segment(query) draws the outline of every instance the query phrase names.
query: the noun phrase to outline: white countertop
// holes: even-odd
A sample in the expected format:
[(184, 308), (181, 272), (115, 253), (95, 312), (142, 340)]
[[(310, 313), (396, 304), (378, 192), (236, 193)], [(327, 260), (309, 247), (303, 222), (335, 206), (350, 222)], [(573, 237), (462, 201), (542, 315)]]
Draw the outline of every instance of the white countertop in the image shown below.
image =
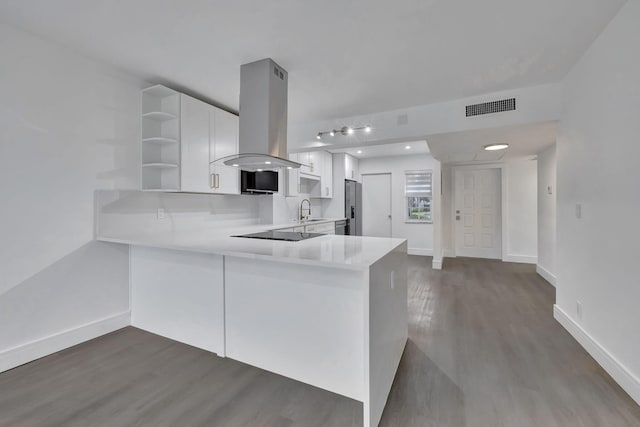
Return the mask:
[[(285, 225), (254, 225), (230, 228), (183, 231), (174, 231), (132, 234), (106, 233), (95, 238), (100, 241), (169, 249), (208, 253), (254, 259), (259, 259), (300, 264), (317, 265), (356, 270), (366, 269), (407, 240), (402, 239), (335, 235), (325, 235), (297, 242), (278, 241), (231, 237), (237, 235), (298, 226), (303, 224), (287, 224)], [(327, 219), (327, 222), (335, 221), (340, 219)], [(318, 224), (323, 222), (317, 221), (309, 224)]]

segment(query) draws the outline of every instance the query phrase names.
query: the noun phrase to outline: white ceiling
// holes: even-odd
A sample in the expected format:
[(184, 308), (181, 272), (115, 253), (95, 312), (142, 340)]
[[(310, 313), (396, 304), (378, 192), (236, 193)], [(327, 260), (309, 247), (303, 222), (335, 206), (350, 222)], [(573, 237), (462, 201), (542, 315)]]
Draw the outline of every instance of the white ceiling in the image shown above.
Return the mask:
[[(345, 152), (359, 159), (381, 157), (387, 157), (411, 155), (425, 154), (429, 154), (429, 148), (426, 141), (410, 141), (412, 142), (393, 143), (377, 145), (369, 145), (344, 148), (334, 148), (336, 149), (327, 148), (327, 151), (334, 153), (340, 153)], [(408, 149), (405, 147), (411, 147)]]
[(256, 1), (240, 0), (122, 1), (99, 0), (0, 0), (0, 20), (63, 44), (136, 74), (154, 83), (167, 83), (231, 109), (238, 110), (239, 65), (269, 56), (290, 72), (289, 116), (291, 124), (358, 115), (459, 98), (501, 90), (559, 81), (583, 53), (626, 0), (333, 0), (311, 1), (281, 0)]
[[(545, 123), (457, 132), (428, 136), (427, 141), (433, 157), (444, 163), (457, 163), (498, 161), (519, 158), (532, 157), (547, 147), (555, 143), (556, 139), (556, 122), (546, 122)], [(484, 151), (484, 146), (496, 143), (506, 143), (510, 145), (506, 150), (494, 151)]]

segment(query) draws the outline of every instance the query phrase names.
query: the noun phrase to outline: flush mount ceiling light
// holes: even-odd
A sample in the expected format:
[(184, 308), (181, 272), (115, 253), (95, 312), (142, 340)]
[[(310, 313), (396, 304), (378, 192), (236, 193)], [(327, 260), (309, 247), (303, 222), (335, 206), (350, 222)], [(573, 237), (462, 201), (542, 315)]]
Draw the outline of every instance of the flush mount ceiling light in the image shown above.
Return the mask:
[(484, 150), (488, 151), (492, 151), (503, 150), (509, 147), (509, 144), (503, 143), (499, 143), (495, 144), (492, 144), (484, 146)]
[(408, 146), (405, 146), (406, 151), (407, 150), (411, 149), (411, 146), (407, 145)]
[(356, 132), (370, 133), (372, 129), (368, 124), (367, 126), (357, 127), (352, 127), (344, 126), (339, 129), (334, 129), (329, 131), (317, 132), (316, 139), (320, 140), (325, 135), (335, 136), (336, 134), (345, 135), (352, 135)]
[(362, 150), (357, 150), (357, 154), (362, 154)]

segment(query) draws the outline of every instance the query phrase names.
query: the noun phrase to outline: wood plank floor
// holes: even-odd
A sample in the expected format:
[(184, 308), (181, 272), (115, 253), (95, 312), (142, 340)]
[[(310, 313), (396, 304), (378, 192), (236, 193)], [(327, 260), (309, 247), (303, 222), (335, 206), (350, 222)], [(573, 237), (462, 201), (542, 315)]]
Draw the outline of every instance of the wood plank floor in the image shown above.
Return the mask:
[[(410, 256), (409, 289), (410, 337), (380, 426), (640, 426), (640, 409), (551, 316), (555, 289), (535, 274), (533, 266), (469, 259), (446, 260), (444, 271), (432, 271), (427, 258)], [(0, 426), (8, 426), (300, 426), (359, 426), (362, 422), (362, 404), (316, 388), (132, 328), (127, 328), (0, 374)]]

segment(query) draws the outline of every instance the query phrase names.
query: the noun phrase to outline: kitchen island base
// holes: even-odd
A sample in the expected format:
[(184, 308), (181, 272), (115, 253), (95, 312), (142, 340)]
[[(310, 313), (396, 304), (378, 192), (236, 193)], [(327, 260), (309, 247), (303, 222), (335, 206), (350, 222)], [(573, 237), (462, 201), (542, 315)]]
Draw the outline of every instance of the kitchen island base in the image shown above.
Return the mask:
[(363, 402), (363, 420), (366, 427), (378, 425), (406, 343), (408, 332), (407, 303), (407, 245), (406, 240), (365, 268), (347, 268), (343, 266), (315, 265), (156, 248), (131, 246), (132, 325), (215, 353)]
[(225, 331), (227, 356), (240, 361), (340, 394), (364, 402), (364, 426), (376, 426), (379, 421), (407, 339), (407, 286), (406, 243), (375, 263), (367, 270), (349, 270), (297, 265), (284, 265), (278, 262), (257, 260), (249, 263), (241, 258), (225, 257)]

